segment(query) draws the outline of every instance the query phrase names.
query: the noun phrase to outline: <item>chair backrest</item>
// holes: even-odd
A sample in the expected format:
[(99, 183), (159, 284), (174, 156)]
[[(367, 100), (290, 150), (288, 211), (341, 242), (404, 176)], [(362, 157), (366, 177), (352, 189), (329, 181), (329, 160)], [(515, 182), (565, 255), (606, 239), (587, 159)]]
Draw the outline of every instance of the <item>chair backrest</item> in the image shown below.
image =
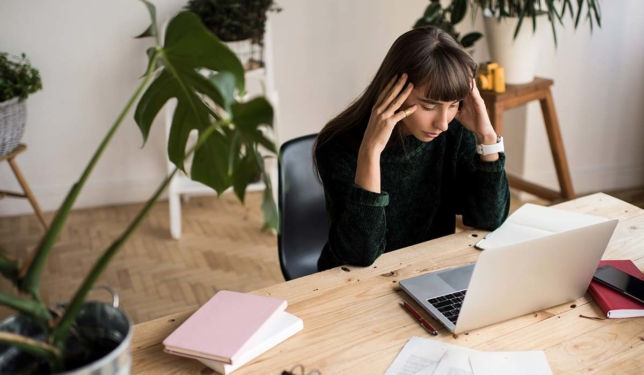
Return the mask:
[(317, 262), (323, 247), (327, 241), (328, 229), (324, 191), (322, 186), (318, 181), (314, 173), (312, 159), (312, 148), (317, 135), (313, 134), (291, 140), (283, 144), (280, 149), (279, 178), (279, 191), (278, 202), (280, 213), (280, 232), (278, 238), (278, 250), (281, 269), (286, 281), (318, 272), (317, 271)]

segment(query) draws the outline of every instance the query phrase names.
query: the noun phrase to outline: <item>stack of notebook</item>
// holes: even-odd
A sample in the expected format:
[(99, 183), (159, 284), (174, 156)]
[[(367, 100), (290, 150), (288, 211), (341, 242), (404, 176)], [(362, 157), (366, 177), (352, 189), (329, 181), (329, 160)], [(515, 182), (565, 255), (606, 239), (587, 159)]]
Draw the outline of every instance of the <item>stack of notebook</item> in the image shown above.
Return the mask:
[(199, 309), (168, 337), (163, 342), (166, 352), (173, 354), (196, 359), (218, 372), (224, 374), (230, 373), (303, 329), (302, 320), (284, 311), (288, 301), (273, 298), (228, 291), (220, 291)]
[[(592, 281), (589, 288), (590, 293), (607, 318), (627, 318), (640, 317), (644, 316), (644, 304), (596, 281)], [(600, 262), (599, 266), (608, 265), (627, 273), (644, 281), (644, 275), (631, 260), (608, 260)]]

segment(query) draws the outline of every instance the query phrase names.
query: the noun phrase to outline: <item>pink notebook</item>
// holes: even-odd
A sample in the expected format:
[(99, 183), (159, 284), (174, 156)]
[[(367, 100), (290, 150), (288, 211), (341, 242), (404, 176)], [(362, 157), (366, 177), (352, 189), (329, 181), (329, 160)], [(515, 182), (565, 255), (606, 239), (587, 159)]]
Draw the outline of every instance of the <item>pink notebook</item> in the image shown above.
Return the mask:
[(229, 291), (220, 291), (190, 317), (169, 336), (163, 342), (166, 351), (173, 354), (212, 360), (230, 364), (234, 364), (235, 359), (240, 353), (245, 344), (256, 334), (263, 325), (277, 313), (285, 310), (288, 301), (267, 297)]

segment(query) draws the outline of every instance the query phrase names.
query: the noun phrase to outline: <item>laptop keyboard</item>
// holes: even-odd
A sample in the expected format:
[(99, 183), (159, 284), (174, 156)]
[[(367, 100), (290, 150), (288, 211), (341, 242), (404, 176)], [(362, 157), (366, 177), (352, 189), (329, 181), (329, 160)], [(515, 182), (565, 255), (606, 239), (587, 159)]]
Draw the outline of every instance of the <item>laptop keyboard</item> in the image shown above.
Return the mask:
[(447, 319), (455, 325), (465, 296), (466, 290), (458, 291), (457, 292), (441, 296), (434, 298), (426, 300), (447, 318)]

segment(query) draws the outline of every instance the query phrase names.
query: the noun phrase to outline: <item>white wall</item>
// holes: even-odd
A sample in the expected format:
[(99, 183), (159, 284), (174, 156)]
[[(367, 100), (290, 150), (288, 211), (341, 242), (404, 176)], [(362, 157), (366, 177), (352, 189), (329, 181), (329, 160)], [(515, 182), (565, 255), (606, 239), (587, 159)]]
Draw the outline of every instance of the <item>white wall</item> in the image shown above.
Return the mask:
[(411, 28), (429, 2), (424, 0), (402, 1), (382, 0), (330, 0), (320, 1), (280, 0), (279, 4), (284, 8), (283, 12), (273, 17), (276, 85), (280, 93), (281, 113), (280, 142), (296, 137), (317, 132), (336, 114), (342, 110), (364, 90), (378, 68), (390, 46), (398, 36)]
[[(552, 77), (555, 82), (553, 93), (576, 192), (604, 191), (644, 185), (644, 25), (638, 15), (644, 13), (644, 2), (640, 0), (603, 1), (602, 30), (595, 29), (592, 36), (586, 24), (575, 32), (571, 21), (565, 22), (566, 30), (559, 28), (559, 45), (556, 51), (551, 37), (549, 43), (543, 46), (538, 74), (547, 77)], [(535, 104), (528, 108), (525, 157), (525, 177), (554, 187), (558, 186), (539, 106)]]
[[(28, 121), (23, 141), (30, 149), (16, 159), (44, 210), (55, 210), (80, 174), (101, 140), (135, 89), (146, 66), (145, 50), (153, 41), (132, 39), (149, 25), (149, 17), (142, 3), (132, 0), (92, 1), (80, 0), (48, 1), (44, 0), (9, 0), (0, 2), (0, 50), (16, 54), (25, 52), (42, 75), (44, 90), (28, 98)], [(149, 197), (165, 173), (163, 124), (157, 121), (145, 149), (140, 149), (143, 140), (131, 114), (122, 125), (88, 182), (78, 202), (77, 207), (123, 202), (141, 201)], [(5, 215), (34, 212), (25, 200), (5, 199), (0, 202), (0, 214)], [(0, 163), (0, 186), (5, 189), (20, 190), (6, 162)], [(171, 0), (155, 1), (161, 18), (181, 8), (182, 2)]]
[[(44, 90), (30, 97), (28, 104), (28, 122), (24, 140), (31, 150), (17, 159), (45, 211), (56, 209), (71, 185), (77, 178), (106, 131), (134, 90), (146, 64), (145, 50), (151, 41), (131, 39), (148, 26), (147, 12), (137, 0), (99, 0), (1, 0), (0, 5), (0, 50), (16, 54), (25, 51), (43, 76)], [(643, 118), (644, 114), (644, 25), (635, 18), (644, 11), (642, 0), (622, 0), (616, 4), (604, 2), (604, 27), (591, 37), (587, 28), (559, 30), (559, 50), (546, 43), (542, 48), (538, 74), (555, 79), (553, 91), (576, 191), (605, 190), (644, 184)], [(395, 38), (410, 28), (429, 2), (425, 0), (328, 0), (322, 1), (278, 0), (284, 11), (273, 16), (275, 77), (281, 100), (280, 142), (317, 131), (365, 88)], [(141, 149), (141, 137), (130, 114), (92, 175), (76, 207), (146, 200), (166, 171), (163, 123), (157, 120), (146, 147)], [(508, 141), (508, 168), (535, 180), (551, 184), (556, 181), (538, 104), (506, 113), (505, 130)], [(25, 201), (6, 199), (0, 202), (0, 216), (32, 212)], [(161, 21), (185, 5), (184, 0), (155, 0)], [(0, 163), (0, 188), (19, 189), (6, 163)], [(480, 61), (487, 59), (487, 44), (483, 39), (477, 46), (475, 57)], [(480, 17), (473, 26), (464, 20), (462, 29), (484, 30)]]

